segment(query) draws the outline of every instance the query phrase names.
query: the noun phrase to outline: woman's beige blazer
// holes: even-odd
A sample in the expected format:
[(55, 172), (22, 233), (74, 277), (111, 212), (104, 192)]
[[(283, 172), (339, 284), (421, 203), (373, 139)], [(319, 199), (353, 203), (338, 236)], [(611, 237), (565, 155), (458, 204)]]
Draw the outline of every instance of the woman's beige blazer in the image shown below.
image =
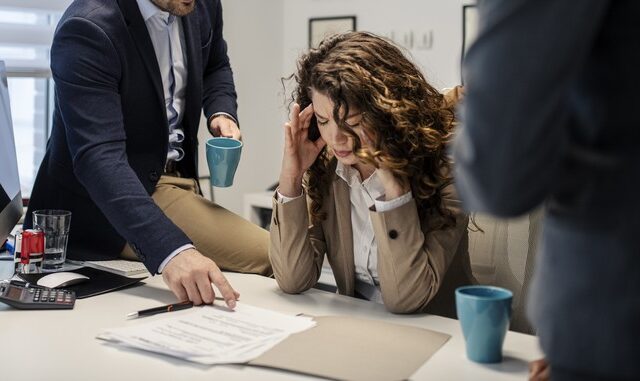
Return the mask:
[[(378, 274), (383, 301), (388, 310), (398, 313), (428, 312), (455, 318), (454, 290), (457, 286), (475, 283), (470, 268), (467, 231), (468, 217), (463, 211), (452, 184), (442, 189), (442, 196), (445, 207), (452, 213), (456, 221), (455, 227), (438, 230), (431, 228), (439, 224), (441, 216), (427, 216), (420, 222), (415, 200), (398, 208), (382, 213), (371, 211), (370, 215), (378, 248)], [(307, 203), (307, 197), (301, 197), (284, 204), (277, 202), (274, 197), (271, 229), (270, 258), (276, 279), (282, 290), (288, 293), (300, 293), (314, 286), (319, 278), (324, 257), (326, 254), (335, 277), (339, 293), (354, 296), (355, 271), (350, 210), (349, 189), (346, 182), (334, 175), (329, 191), (322, 204), (328, 218), (317, 225), (310, 225)]]

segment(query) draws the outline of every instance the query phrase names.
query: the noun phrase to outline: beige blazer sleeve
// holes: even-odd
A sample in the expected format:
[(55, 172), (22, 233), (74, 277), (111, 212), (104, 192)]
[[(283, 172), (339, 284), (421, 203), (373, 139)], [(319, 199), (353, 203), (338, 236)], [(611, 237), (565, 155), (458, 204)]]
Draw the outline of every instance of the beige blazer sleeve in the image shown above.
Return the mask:
[(326, 249), (322, 228), (310, 226), (306, 196), (285, 203), (279, 203), (274, 196), (273, 203), (272, 222), (270, 228), (270, 245), (269, 256), (276, 280), (282, 290), (287, 293), (301, 293), (314, 286), (319, 278)]
[(456, 226), (429, 232), (428, 225), (433, 226), (433, 221), (420, 221), (415, 200), (395, 209), (380, 213), (372, 211), (370, 215), (378, 248), (378, 274), (383, 301), (388, 310), (395, 313), (406, 313), (423, 312), (439, 290), (460, 243), (467, 232), (468, 216), (462, 211), (462, 206), (456, 195), (452, 184), (443, 189), (442, 196), (445, 208), (452, 213), (456, 221)]

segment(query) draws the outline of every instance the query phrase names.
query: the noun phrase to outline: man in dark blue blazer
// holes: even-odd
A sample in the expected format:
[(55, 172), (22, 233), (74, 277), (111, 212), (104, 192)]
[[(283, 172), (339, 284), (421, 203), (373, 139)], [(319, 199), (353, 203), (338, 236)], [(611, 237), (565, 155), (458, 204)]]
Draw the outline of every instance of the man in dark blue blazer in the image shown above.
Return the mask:
[(197, 303), (212, 303), (214, 299), (211, 282), (217, 285), (228, 304), (233, 305), (237, 295), (227, 282), (216, 263), (227, 270), (271, 274), (268, 258), (268, 233), (201, 197), (197, 181), (197, 133), (203, 109), (212, 134), (238, 138), (236, 94), (222, 29), (222, 8), (219, 0), (76, 0), (69, 7), (58, 24), (51, 51), (51, 67), (55, 84), (55, 104), (52, 133), (31, 196), (25, 227), (31, 227), (31, 210), (46, 208), (72, 210), (72, 219), (68, 250), (68, 258), (98, 260), (137, 256), (152, 274), (162, 273), (166, 282), (179, 299), (189, 299)]
[(463, 123), (455, 148), (457, 171), (456, 183), (469, 209), (505, 216), (516, 216), (543, 204), (545, 209), (543, 235), (530, 296), (529, 313), (550, 366), (552, 380), (637, 380), (640, 375), (640, 263), (640, 95), (638, 88), (640, 81), (640, 2), (636, 0), (493, 0), (479, 2), (479, 32), (476, 42), (468, 51), (464, 67), (467, 95), (462, 111)]

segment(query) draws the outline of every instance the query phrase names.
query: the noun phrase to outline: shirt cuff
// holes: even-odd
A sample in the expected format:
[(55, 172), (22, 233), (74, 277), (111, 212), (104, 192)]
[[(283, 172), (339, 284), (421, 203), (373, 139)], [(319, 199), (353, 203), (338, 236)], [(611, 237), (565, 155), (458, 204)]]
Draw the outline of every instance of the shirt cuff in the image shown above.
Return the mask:
[(207, 128), (210, 132), (210, 126), (212, 119), (218, 116), (224, 116), (230, 119), (235, 122), (239, 129), (239, 124), (236, 118), (231, 115), (231, 114), (224, 112), (217, 112), (210, 116), (207, 122)]
[(191, 244), (187, 244), (178, 248), (168, 255), (162, 262), (158, 268), (157, 274), (161, 274), (162, 273), (164, 268), (169, 262), (169, 261), (182, 252), (189, 249), (195, 249), (195, 246)]
[(379, 199), (374, 200), (375, 210), (377, 212), (385, 212), (402, 206), (406, 204), (412, 200), (412, 192), (410, 191), (403, 195), (391, 200), (386, 201)]
[(303, 196), (304, 192), (303, 190), (300, 195), (295, 197), (288, 197), (283, 195), (279, 192), (279, 188), (277, 188), (276, 191), (277, 199), (276, 199), (278, 203), (284, 204), (299, 198)]

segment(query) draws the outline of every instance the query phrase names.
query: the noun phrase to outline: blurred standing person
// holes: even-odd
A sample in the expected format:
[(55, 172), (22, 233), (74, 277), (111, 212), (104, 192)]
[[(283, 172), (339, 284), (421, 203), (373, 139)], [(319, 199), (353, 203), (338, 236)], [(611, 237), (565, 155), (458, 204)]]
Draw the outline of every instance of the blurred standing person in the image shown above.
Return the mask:
[(480, 21), (478, 39), (468, 52), (464, 66), (467, 95), (461, 112), (463, 124), (454, 148), (457, 169), (456, 184), (468, 209), (506, 217), (522, 214), (544, 203), (545, 212), (542, 242), (529, 303), (529, 314), (536, 328), (554, 380), (636, 380), (640, 371), (640, 283), (640, 222), (636, 217), (640, 212), (640, 145), (639, 140), (640, 114), (634, 111), (640, 103), (637, 86), (640, 81), (640, 1), (495, 0), (479, 2)]

